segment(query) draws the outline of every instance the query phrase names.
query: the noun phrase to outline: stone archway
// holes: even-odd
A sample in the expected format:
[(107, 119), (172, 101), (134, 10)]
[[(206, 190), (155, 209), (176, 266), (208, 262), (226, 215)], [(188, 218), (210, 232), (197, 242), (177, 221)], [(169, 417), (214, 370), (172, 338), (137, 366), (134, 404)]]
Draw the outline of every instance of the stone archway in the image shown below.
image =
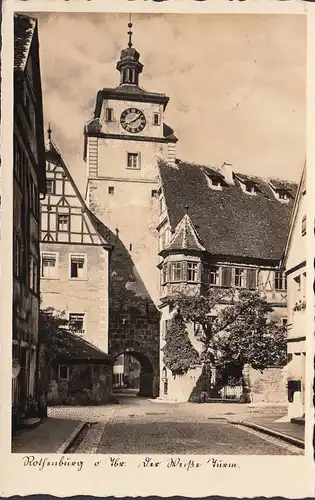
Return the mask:
[(159, 384), (158, 365), (156, 368), (147, 354), (129, 349), (119, 350), (118, 354), (112, 355), (113, 359), (113, 366), (118, 357), (123, 354), (135, 358), (139, 363), (141, 368), (140, 373), (139, 386), (139, 390), (138, 395), (144, 397), (152, 398), (158, 396), (156, 388)]

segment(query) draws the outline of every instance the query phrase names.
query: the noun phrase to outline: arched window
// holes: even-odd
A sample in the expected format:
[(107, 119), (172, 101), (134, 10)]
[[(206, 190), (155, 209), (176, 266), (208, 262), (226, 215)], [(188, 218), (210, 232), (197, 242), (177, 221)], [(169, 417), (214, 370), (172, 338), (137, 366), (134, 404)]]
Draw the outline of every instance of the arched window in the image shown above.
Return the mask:
[(168, 392), (168, 384), (167, 371), (165, 367), (163, 369), (163, 373), (162, 380), (163, 378), (164, 389), (163, 391), (166, 396)]

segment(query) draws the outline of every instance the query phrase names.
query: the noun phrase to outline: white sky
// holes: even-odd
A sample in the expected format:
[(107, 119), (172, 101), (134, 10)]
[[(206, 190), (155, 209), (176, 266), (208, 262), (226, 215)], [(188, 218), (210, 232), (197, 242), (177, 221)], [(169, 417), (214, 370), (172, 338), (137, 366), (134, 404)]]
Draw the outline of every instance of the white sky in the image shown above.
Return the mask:
[[(219, 166), (225, 161), (231, 163), (236, 171), (266, 176), (277, 176), (285, 179), (299, 181), (305, 157), (306, 75), (306, 18), (300, 15), (204, 14), (156, 14), (133, 14), (133, 44), (140, 53), (144, 66), (139, 85), (150, 91), (166, 93), (170, 98), (164, 119), (174, 130), (179, 140), (177, 144), (177, 157), (190, 161)], [(38, 13), (39, 25), (40, 49), (45, 125), (50, 121), (55, 141), (80, 188), (84, 188), (85, 166), (83, 159), (83, 126), (93, 115), (97, 91), (104, 87), (116, 87), (119, 83), (119, 74), (115, 67), (121, 50), (126, 47), (129, 15), (123, 14), (90, 14)]]

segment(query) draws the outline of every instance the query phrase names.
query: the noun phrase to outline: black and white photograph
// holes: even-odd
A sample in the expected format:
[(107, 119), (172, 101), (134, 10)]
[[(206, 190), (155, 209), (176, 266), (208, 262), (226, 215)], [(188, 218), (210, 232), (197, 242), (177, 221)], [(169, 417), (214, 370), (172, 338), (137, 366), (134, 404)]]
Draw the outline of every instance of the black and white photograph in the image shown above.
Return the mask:
[[(16, 453), (302, 455), (304, 449), (305, 349), (306, 217), (305, 196), (306, 154), (306, 18), (299, 15), (250, 15), (138, 14), (22, 13), (14, 13), (14, 108), (13, 225), (12, 452)], [(288, 52), (287, 39), (296, 40)]]
[[(1, 253), (8, 243), (7, 258), (1, 262), (1, 287), (10, 300), (2, 300), (3, 360), (10, 354), (7, 398), (1, 400), (8, 410), (9, 456), (19, 472), (19, 494), (36, 493), (30, 482), (47, 485), (45, 493), (66, 495), (87, 494), (106, 477), (108, 495), (198, 494), (193, 485), (207, 478), (213, 482), (211, 494), (248, 493), (251, 480), (255, 494), (299, 497), (294, 474), (307, 467), (307, 419), (311, 399), (309, 383), (307, 245), (312, 217), (308, 213), (307, 182), (308, 159), (307, 110), (308, 41), (307, 16), (303, 13), (241, 12), (150, 12), (150, 8), (94, 12), (87, 7), (80, 12), (64, 4), (55, 9), (30, 10), (29, 6), (12, 9), (12, 34), (5, 24), (4, 49), (12, 42), (10, 79), (6, 72), (10, 55), (5, 51), (1, 108), (10, 107), (9, 86), (13, 87), (11, 114), (5, 110), (2, 131), (4, 149), (1, 177)], [(255, 481), (260, 462), (264, 464), (259, 473), (260, 491)], [(268, 480), (276, 471), (274, 489)]]

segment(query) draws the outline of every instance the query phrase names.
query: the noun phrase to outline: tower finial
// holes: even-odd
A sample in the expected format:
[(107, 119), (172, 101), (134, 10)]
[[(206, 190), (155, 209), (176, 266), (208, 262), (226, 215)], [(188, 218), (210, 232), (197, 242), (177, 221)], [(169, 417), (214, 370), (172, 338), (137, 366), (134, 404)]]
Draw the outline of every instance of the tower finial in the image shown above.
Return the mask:
[(133, 27), (131, 20), (131, 14), (129, 14), (129, 18), (128, 29), (129, 27), (128, 36), (129, 36), (128, 47), (131, 48), (132, 46), (132, 36), (133, 32), (131, 31), (132, 25)]
[(51, 138), (52, 129), (51, 131), (51, 129), (50, 122), (49, 122), (47, 131), (48, 135), (48, 139), (50, 142)]
[(188, 215), (189, 209), (190, 208), (189, 205), (185, 205), (185, 208), (184, 206), (187, 215)]

